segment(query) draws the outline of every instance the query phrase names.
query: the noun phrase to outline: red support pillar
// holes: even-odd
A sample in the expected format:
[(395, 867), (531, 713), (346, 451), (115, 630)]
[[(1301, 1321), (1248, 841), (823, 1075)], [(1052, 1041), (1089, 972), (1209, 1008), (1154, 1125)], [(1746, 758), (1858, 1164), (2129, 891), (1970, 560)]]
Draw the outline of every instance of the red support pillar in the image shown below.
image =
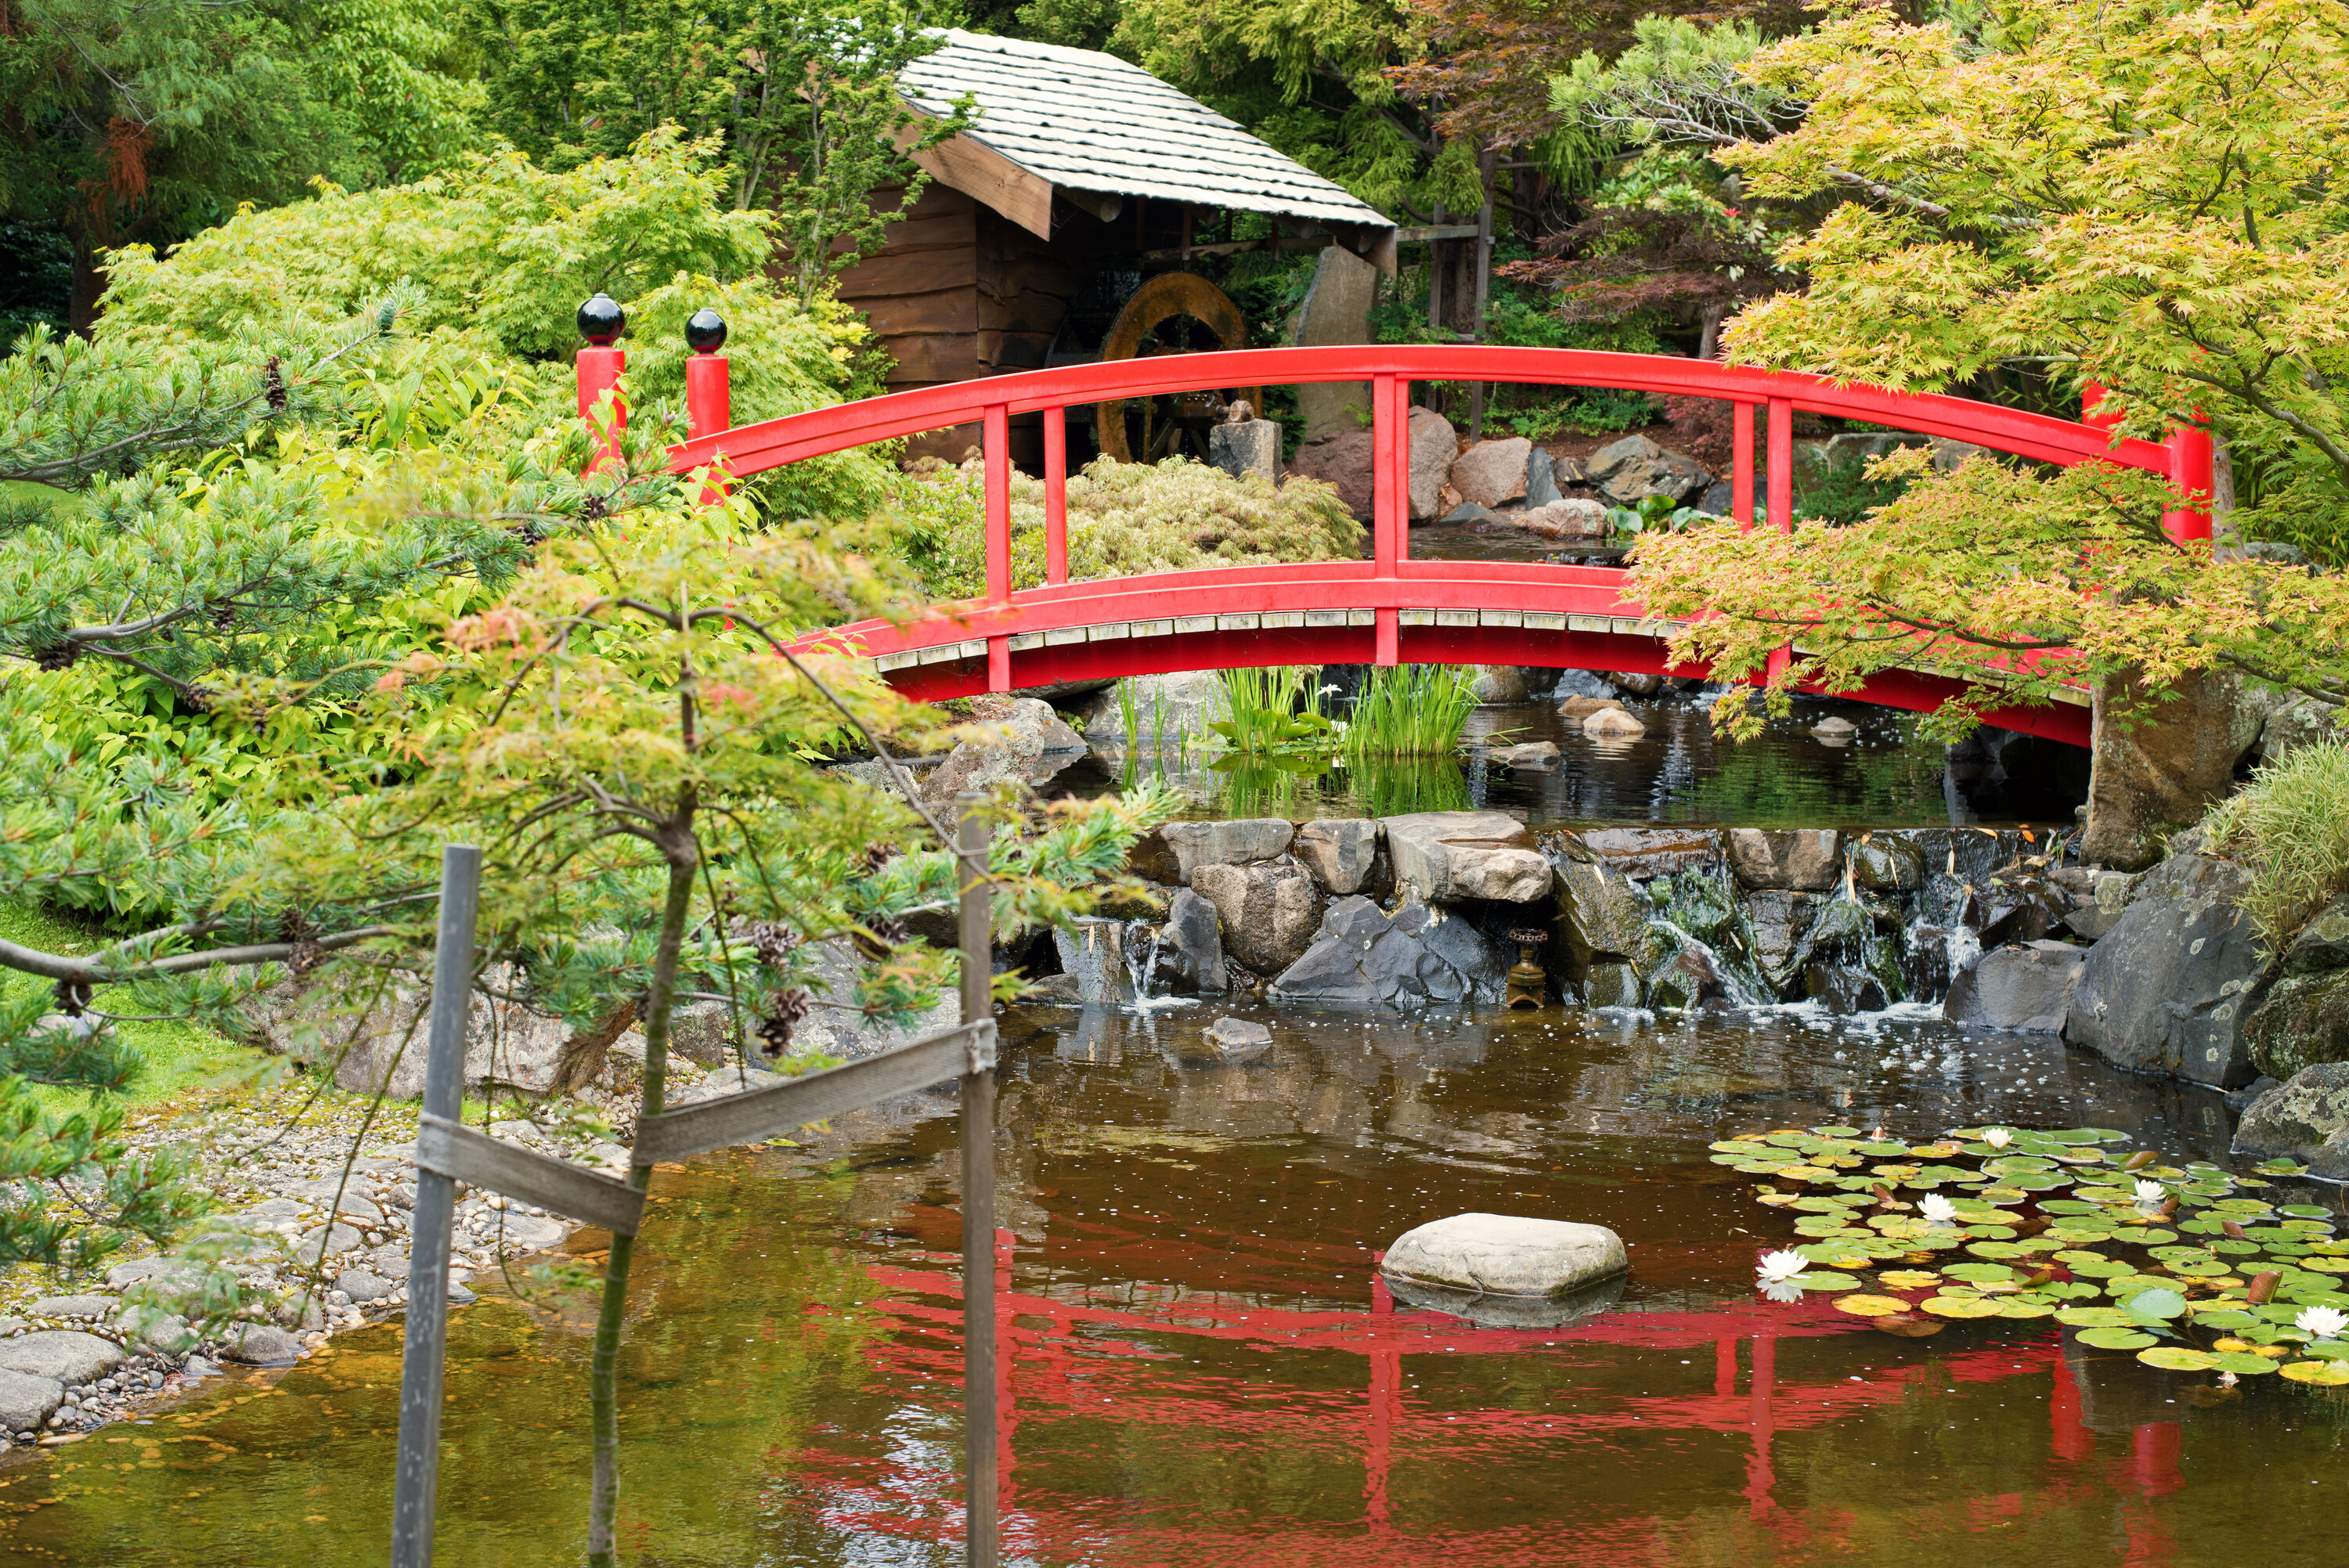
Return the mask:
[[(1009, 411), (1006, 404), (988, 405), (983, 414), (986, 588), (988, 601), (994, 605), (1007, 605), (1012, 593), (1009, 494)], [(1010, 690), (1009, 636), (999, 634), (987, 637), (988, 690), (998, 694)]]
[[(730, 409), (730, 364), (721, 353), (709, 352), (689, 355), (685, 366), (688, 439), (717, 434), (731, 428)], [(701, 489), (698, 503), (705, 506), (722, 503), (730, 487), (724, 477), (714, 475)]]
[(1733, 452), (1732, 513), (1734, 520), (1750, 531), (1754, 521), (1754, 404), (1739, 402), (1733, 405)]
[[(1766, 522), (1783, 534), (1792, 535), (1794, 525), (1792, 502), (1793, 457), (1793, 411), (1791, 399), (1769, 399), (1765, 462)], [(1791, 663), (1792, 650), (1790, 645), (1773, 651), (1766, 665), (1767, 679), (1778, 678)]]
[[(1379, 579), (1392, 579), (1407, 552), (1409, 490), (1408, 380), (1389, 373), (1373, 378), (1372, 420), (1374, 494), (1373, 510), (1373, 573)], [(1376, 608), (1374, 664), (1391, 668), (1399, 663), (1399, 620), (1394, 606)]]
[(1046, 521), (1046, 584), (1060, 585), (1068, 581), (1068, 555), (1066, 514), (1067, 449), (1064, 408), (1053, 407), (1043, 412), (1043, 456)]
[[(581, 306), (576, 316), (577, 328), (589, 343), (578, 351), (574, 362), (578, 412), (598, 441), (585, 470), (589, 475), (621, 459), (621, 437), (626, 426), (626, 408), (619, 384), (626, 368), (626, 351), (616, 345), (626, 325), (625, 313), (609, 296), (599, 293)], [(606, 394), (610, 397), (608, 429), (602, 423)]]
[[(2169, 458), (2168, 479), (2184, 505), (2164, 511), (2162, 526), (2170, 538), (2179, 542), (2210, 540), (2213, 525), (2209, 505), (2215, 480), (2215, 447), (2208, 429), (2188, 425), (2174, 428), (2165, 443)], [(2091, 428), (2110, 432), (2119, 424), (2120, 414), (2092, 412), (2110, 390), (2097, 382), (2084, 383), (2082, 397), (2082, 422)]]

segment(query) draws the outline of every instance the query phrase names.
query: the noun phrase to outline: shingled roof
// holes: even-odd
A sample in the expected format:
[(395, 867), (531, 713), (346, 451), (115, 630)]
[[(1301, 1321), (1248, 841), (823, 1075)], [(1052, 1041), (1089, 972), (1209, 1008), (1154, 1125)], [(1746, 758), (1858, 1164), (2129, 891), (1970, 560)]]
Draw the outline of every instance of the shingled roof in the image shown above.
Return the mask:
[(912, 63), (898, 78), (908, 103), (930, 114), (944, 115), (967, 93), (980, 108), (968, 137), (1055, 186), (1313, 220), (1323, 223), (1392, 228), (1393, 222), (1197, 101), (1130, 62), (1099, 52), (944, 29), (945, 46)]

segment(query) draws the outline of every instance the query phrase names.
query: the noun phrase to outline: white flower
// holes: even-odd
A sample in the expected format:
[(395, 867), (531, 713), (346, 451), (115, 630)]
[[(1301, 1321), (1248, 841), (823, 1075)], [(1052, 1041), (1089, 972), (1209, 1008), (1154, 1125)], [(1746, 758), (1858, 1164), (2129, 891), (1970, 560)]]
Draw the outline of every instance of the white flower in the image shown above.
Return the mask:
[(1930, 1224), (1951, 1224), (1957, 1216), (1956, 1206), (1951, 1200), (1939, 1193), (1929, 1193), (1923, 1197), (1920, 1205), (1921, 1215)]
[(2295, 1326), (2320, 1340), (2335, 1339), (2349, 1328), (2349, 1314), (2338, 1308), (2320, 1305), (2304, 1308), (2294, 1320)]
[(1777, 1303), (1792, 1303), (1801, 1300), (1804, 1293), (1800, 1285), (1789, 1280), (1766, 1280), (1760, 1283), (1758, 1288), (1765, 1298)]
[(1998, 1128), (1985, 1130), (1982, 1136), (1982, 1141), (1994, 1149), (2003, 1149), (2012, 1141), (2012, 1133), (2006, 1130)]
[(2157, 1205), (2165, 1201), (2168, 1194), (2165, 1186), (2158, 1181), (2139, 1179), (2134, 1182), (2134, 1192), (2137, 1202), (2145, 1205)]
[(1811, 1267), (1809, 1260), (1795, 1251), (1775, 1251), (1764, 1254), (1756, 1266), (1756, 1273), (1761, 1282), (1766, 1284), (1789, 1279)]

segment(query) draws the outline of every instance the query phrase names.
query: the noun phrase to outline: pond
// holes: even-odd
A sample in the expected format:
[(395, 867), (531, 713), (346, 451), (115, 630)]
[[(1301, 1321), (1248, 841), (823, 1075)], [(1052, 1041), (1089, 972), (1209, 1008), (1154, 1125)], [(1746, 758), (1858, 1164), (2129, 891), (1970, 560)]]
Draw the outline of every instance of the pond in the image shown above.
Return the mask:
[[(1202, 1065), (1195, 1042), (1220, 1009), (1188, 1006), (1138, 1015), (1035, 1007), (1009, 1014), (999, 1157), (1005, 1560), (1056, 1565), (1804, 1564), (2334, 1568), (2347, 1405), (2337, 1389), (2156, 1372), (2036, 1321), (1955, 1321), (1931, 1338), (1892, 1337), (1813, 1299), (1776, 1305), (1753, 1291), (1754, 1258), (1788, 1233), (1706, 1149), (1730, 1133), (1837, 1122), (1918, 1139), (1971, 1122), (2121, 1128), (2175, 1155), (2223, 1159), (2231, 1117), (2212, 1093), (2123, 1074), (2044, 1037), (1965, 1034), (1915, 1008), (1837, 1023), (1801, 1007), (1672, 1021), (1562, 1010), (1384, 1015), (1233, 1008), (1273, 1025), (1273, 1053), (1245, 1067)], [(940, 1565), (958, 1560), (956, 1127), (945, 1095), (840, 1121), (822, 1141), (711, 1159), (658, 1175), (626, 1360), (624, 1554), (639, 1564)], [(379, 1563), (385, 1547), (396, 1412), (397, 1328), (377, 1326), (294, 1368), (212, 1385), (175, 1410), (0, 1468), (0, 1562), (172, 1568)], [(481, 1568), (575, 1562), (585, 1496), (585, 1319), (489, 1293), (454, 1315), (440, 1529), (441, 1561)], [(1601, 1222), (1624, 1235), (1635, 1273), (1617, 1310), (1565, 1329), (1506, 1330), (1396, 1306), (1373, 1274), (1378, 1250), (1423, 1220), (1476, 1210)]]
[[(1630, 738), (1588, 737), (1547, 701), (1478, 708), (1464, 736), (1466, 757), (1388, 763), (1370, 769), (1298, 775), (1266, 763), (1252, 769), (1216, 769), (1206, 752), (1083, 759), (1054, 779), (1054, 789), (1086, 796), (1117, 789), (1141, 777), (1162, 776), (1183, 796), (1185, 814), (1200, 819), (1281, 814), (1298, 820), (1385, 815), (1423, 810), (1500, 809), (1537, 826), (1592, 824), (1730, 824), (1758, 827), (1852, 825), (1899, 827), (2070, 823), (2077, 797), (2055, 786), (2010, 779), (1981, 764), (1951, 766), (1942, 743), (1921, 737), (1920, 716), (1864, 704), (1801, 699), (1793, 714), (1743, 743), (1715, 733), (1703, 700), (1625, 698), (1647, 732)], [(1512, 769), (1482, 755), (1487, 748), (1544, 739), (1560, 747), (1556, 767)], [(1809, 732), (1831, 713), (1857, 727), (1848, 742), (1830, 744)]]

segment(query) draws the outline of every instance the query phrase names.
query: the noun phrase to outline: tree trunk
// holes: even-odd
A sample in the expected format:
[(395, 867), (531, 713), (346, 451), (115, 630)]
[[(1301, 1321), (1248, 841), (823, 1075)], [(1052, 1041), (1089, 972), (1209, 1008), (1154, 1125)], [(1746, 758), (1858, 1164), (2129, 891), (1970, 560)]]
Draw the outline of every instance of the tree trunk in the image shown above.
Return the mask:
[[(593, 1439), (593, 1474), (587, 1549), (588, 1568), (617, 1568), (614, 1532), (617, 1489), (616, 1359), (622, 1330), (634, 1238), (615, 1236), (609, 1254), (591, 1362), (591, 1421)], [(665, 1099), (666, 1053), (680, 952), (698, 863), (691, 833), (694, 802), (690, 790), (681, 799), (677, 818), (683, 847), (670, 851), (668, 887), (645, 1014), (646, 1058), (638, 1122), (661, 1112)], [(628, 1182), (640, 1191), (649, 1188), (650, 1166), (631, 1162)]]

